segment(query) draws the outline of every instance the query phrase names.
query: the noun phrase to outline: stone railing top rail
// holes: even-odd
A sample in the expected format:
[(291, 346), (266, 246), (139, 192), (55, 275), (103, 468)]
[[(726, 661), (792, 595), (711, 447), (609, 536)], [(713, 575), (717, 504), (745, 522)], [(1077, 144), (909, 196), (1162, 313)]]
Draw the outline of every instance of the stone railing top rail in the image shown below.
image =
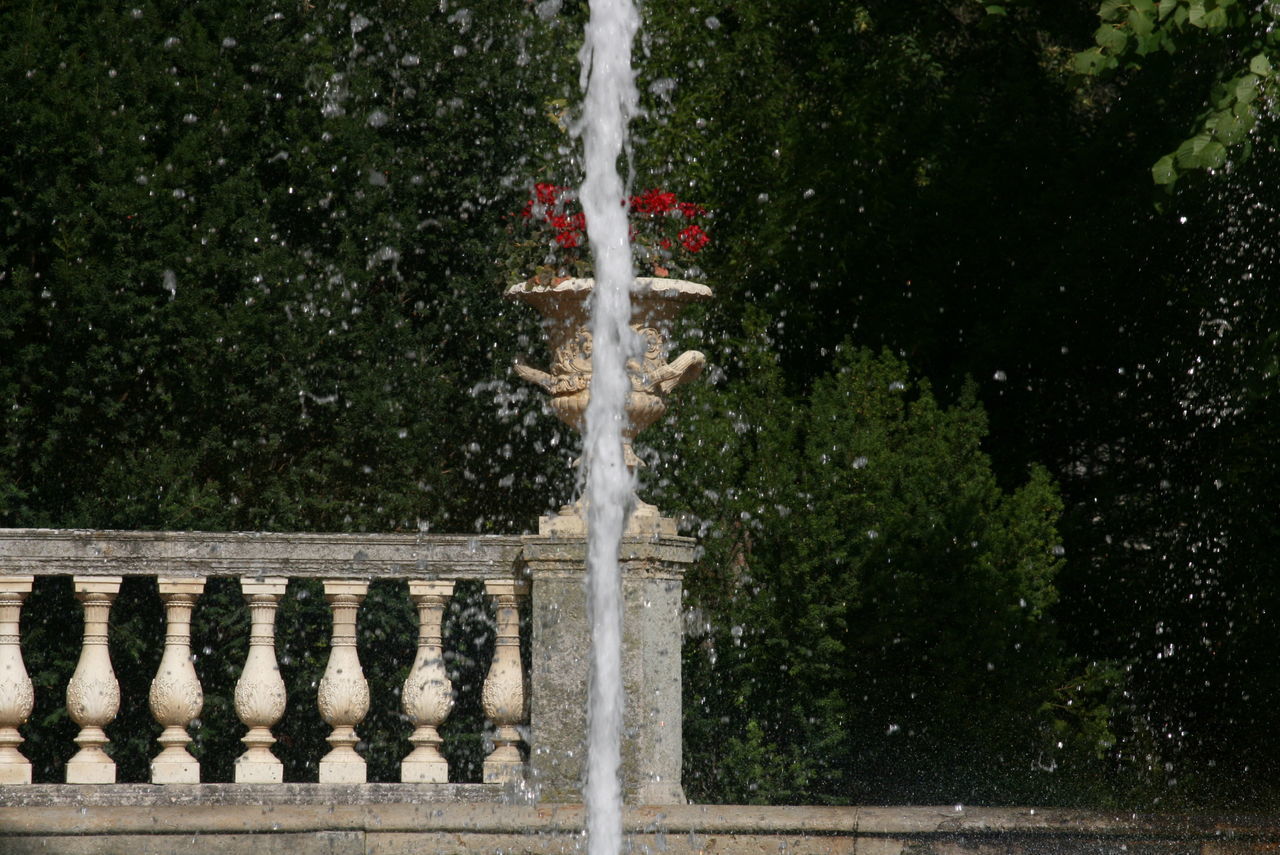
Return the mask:
[(61, 575), (246, 576), (376, 578), (413, 576), (418, 578), (481, 579), (518, 574), (522, 548), (521, 537), (492, 535), (265, 533), (253, 532), (126, 531), (47, 529), (0, 529), (0, 575)]

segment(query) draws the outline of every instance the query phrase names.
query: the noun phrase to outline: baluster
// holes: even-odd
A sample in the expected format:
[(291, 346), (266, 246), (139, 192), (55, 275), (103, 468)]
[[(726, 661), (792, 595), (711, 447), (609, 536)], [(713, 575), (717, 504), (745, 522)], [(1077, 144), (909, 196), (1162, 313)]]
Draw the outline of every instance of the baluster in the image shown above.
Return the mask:
[(482, 690), (482, 704), (486, 715), (495, 728), (493, 751), (483, 761), (483, 778), (486, 783), (503, 783), (520, 780), (523, 776), (523, 765), (517, 745), (521, 738), (517, 726), (527, 722), (527, 697), (524, 686), (524, 675), (520, 652), (518, 598), (528, 593), (528, 583), (514, 580), (486, 580), (485, 592), (495, 600), (496, 622), (496, 638), (493, 658)]
[(324, 580), (325, 598), (330, 604), (333, 615), (331, 648), (326, 669), (318, 688), (318, 705), (323, 718), (333, 729), (327, 740), (333, 748), (320, 762), (319, 779), (320, 783), (363, 783), (367, 780), (365, 760), (353, 750), (358, 738), (353, 727), (360, 723), (368, 712), (370, 700), (368, 684), (363, 675), (356, 647), (356, 624), (358, 609), (367, 591), (368, 582), (357, 580)]
[(453, 707), (452, 688), (444, 666), (442, 644), (442, 625), (445, 608), (454, 587), (453, 581), (432, 581), (410, 580), (409, 585), (410, 596), (417, 609), (420, 623), (416, 657), (403, 688), (403, 710), (416, 727), (409, 739), (414, 748), (401, 764), (401, 782), (444, 783), (448, 781), (448, 764), (438, 750), (442, 741), (437, 729), (447, 718)]
[(287, 578), (269, 577), (255, 580), (241, 578), (241, 588), (250, 609), (251, 624), (249, 649), (244, 669), (236, 685), (234, 699), (237, 716), (250, 729), (242, 739), (247, 749), (235, 762), (235, 783), (281, 783), (283, 779), (283, 764), (271, 752), (270, 747), (275, 741), (270, 730), (280, 719), (285, 711), (286, 693), (275, 655), (275, 617), (279, 601), (286, 591)]
[(24, 741), (17, 729), (29, 718), (34, 705), (34, 688), (25, 668), (20, 645), (20, 614), (22, 603), (31, 591), (34, 576), (0, 576), (0, 784), (30, 784), (32, 780), (32, 766), (17, 748)]
[(67, 688), (67, 707), (72, 719), (82, 727), (75, 741), (81, 748), (66, 765), (66, 783), (114, 784), (116, 776), (115, 763), (103, 749), (110, 744), (102, 728), (116, 717), (120, 702), (120, 690), (111, 665), (108, 643), (108, 632), (110, 607), (121, 586), (121, 576), (74, 576), (75, 597), (82, 602), (84, 613), (84, 631), (79, 661)]
[(157, 784), (200, 783), (200, 763), (188, 752), (187, 747), (192, 740), (186, 729), (200, 713), (203, 705), (203, 692), (190, 655), (190, 624), (192, 612), (205, 584), (205, 578), (161, 578), (157, 580), (159, 593), (165, 607), (167, 626), (163, 656), (156, 676), (152, 682), (149, 693), (150, 709), (157, 722), (164, 726), (164, 732), (157, 738), (163, 750), (151, 762), (151, 781)]

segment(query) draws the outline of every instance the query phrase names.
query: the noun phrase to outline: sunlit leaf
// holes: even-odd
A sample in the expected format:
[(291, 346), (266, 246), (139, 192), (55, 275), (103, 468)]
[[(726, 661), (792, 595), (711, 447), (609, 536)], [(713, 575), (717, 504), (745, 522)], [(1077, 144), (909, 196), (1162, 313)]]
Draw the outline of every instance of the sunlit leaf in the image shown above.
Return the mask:
[(1203, 25), (1206, 29), (1217, 30), (1227, 26), (1228, 22), (1228, 16), (1225, 8), (1220, 6), (1212, 10), (1206, 12), (1202, 20)]
[(1173, 155), (1166, 155), (1156, 162), (1152, 168), (1152, 176), (1155, 183), (1159, 185), (1167, 185), (1175, 182), (1178, 174), (1174, 162)]
[(1096, 75), (1110, 67), (1114, 60), (1102, 54), (1100, 48), (1095, 47), (1078, 53), (1073, 57), (1073, 70), (1079, 74), (1088, 75)]
[(1244, 124), (1234, 113), (1224, 112), (1215, 117), (1212, 127), (1215, 137), (1224, 144), (1229, 145), (1235, 144), (1243, 138), (1246, 131)]
[(1123, 52), (1128, 40), (1128, 32), (1116, 26), (1108, 24), (1099, 27), (1095, 34), (1095, 42), (1102, 48), (1115, 54)]
[(1176, 151), (1176, 162), (1178, 166), (1186, 168), (1199, 168), (1203, 165), (1200, 159), (1201, 152), (1211, 139), (1208, 133), (1201, 133), (1183, 142)]
[(1256, 74), (1247, 74), (1238, 80), (1235, 87), (1234, 93), (1237, 100), (1246, 104), (1251, 102), (1257, 97), (1258, 93), (1257, 85), (1259, 79)]
[(1122, 0), (1106, 0), (1099, 6), (1099, 16), (1102, 21), (1114, 21), (1118, 20), (1122, 17), (1125, 4)]
[(1215, 140), (1206, 144), (1199, 153), (1199, 158), (1203, 168), (1214, 169), (1221, 167), (1226, 162), (1227, 156), (1227, 151), (1223, 144)]
[(1130, 27), (1135, 35), (1139, 37), (1145, 36), (1149, 34), (1154, 30), (1155, 22), (1150, 12), (1144, 12), (1135, 7), (1130, 10), (1127, 20)]

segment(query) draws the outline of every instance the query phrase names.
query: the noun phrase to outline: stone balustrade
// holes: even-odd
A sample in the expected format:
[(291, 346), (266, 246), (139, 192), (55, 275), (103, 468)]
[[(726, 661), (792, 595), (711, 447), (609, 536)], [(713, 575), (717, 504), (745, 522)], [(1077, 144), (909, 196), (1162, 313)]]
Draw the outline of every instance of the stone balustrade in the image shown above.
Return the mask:
[(373, 704), (356, 648), (357, 614), (371, 579), (390, 576), (405, 578), (420, 618), (418, 654), (401, 695), (405, 714), (416, 728), (411, 739), (414, 749), (401, 766), (403, 782), (446, 783), (449, 775), (437, 732), (454, 702), (444, 663), (441, 631), (445, 608), (457, 580), (480, 580), (496, 605), (497, 651), (484, 686), (484, 708), (498, 736), (483, 769), (487, 783), (505, 783), (523, 776), (519, 730), (527, 725), (524, 667), (520, 656), (518, 606), (529, 590), (518, 538), (417, 537), (392, 535), (299, 535), (10, 530), (0, 532), (0, 784), (31, 784), (32, 767), (20, 751), (20, 729), (33, 709), (34, 693), (22, 659), (19, 613), (37, 575), (70, 575), (83, 610), (83, 637), (78, 665), (66, 688), (67, 712), (81, 729), (75, 740), (80, 749), (66, 766), (66, 783), (109, 784), (117, 779), (104, 728), (117, 716), (122, 698), (107, 645), (111, 607), (125, 576), (154, 576), (166, 615), (163, 656), (147, 697), (154, 719), (164, 728), (151, 767), (152, 784), (200, 783), (200, 763), (188, 752), (190, 726), (201, 714), (203, 696), (190, 651), (190, 622), (209, 576), (237, 576), (251, 616), (249, 651), (233, 695), (236, 714), (246, 729), (244, 753), (235, 761), (235, 783), (282, 784), (283, 764), (273, 751), (272, 727), (282, 719), (286, 704), (285, 687), (276, 658), (275, 615), (290, 578), (320, 578), (333, 618), (328, 663), (318, 688), (318, 713), (333, 730), (328, 738), (332, 750), (319, 763), (319, 783), (364, 784), (365, 760), (356, 752), (357, 728)]
[[(400, 764), (401, 783), (447, 787), (450, 777), (439, 730), (454, 706), (456, 693), (445, 665), (444, 617), (457, 583), (482, 584), (494, 626), (494, 649), (479, 695), (492, 748), (482, 764), (485, 785), (525, 785), (547, 800), (576, 800), (584, 748), (588, 634), (583, 585), (586, 546), (582, 537), (557, 533), (523, 537), (95, 531), (0, 529), (0, 789), (32, 785), (32, 766), (20, 749), (36, 697), (24, 664), (19, 614), (38, 576), (69, 576), (83, 612), (79, 661), (66, 687), (66, 710), (79, 729), (65, 775), (66, 784), (119, 785), (106, 728), (117, 716), (123, 699), (108, 647), (112, 607), (126, 576), (153, 577), (164, 612), (163, 651), (147, 697), (152, 716), (162, 728), (150, 766), (151, 784), (201, 784), (201, 765), (188, 749), (204, 703), (203, 689), (192, 661), (191, 623), (209, 578), (237, 578), (249, 615), (248, 652), (234, 689), (234, 711), (244, 729), (242, 754), (234, 761), (234, 784), (284, 785), (284, 768), (273, 731), (286, 713), (286, 687), (276, 655), (276, 616), (290, 579), (319, 579), (332, 619), (327, 665), (318, 686), (316, 715), (330, 728), (328, 753), (320, 760), (316, 784), (361, 785), (367, 781), (365, 760), (357, 750), (361, 723), (374, 705), (399, 706), (412, 729), (409, 751)], [(636, 703), (629, 710), (625, 768), (631, 800), (658, 804), (680, 801), (680, 577), (692, 554), (692, 542), (666, 533), (624, 542), (623, 560), (629, 644), (623, 679)], [(401, 630), (417, 640), (416, 655), (398, 698), (371, 697), (356, 645), (358, 616), (372, 579), (404, 579), (418, 622)]]

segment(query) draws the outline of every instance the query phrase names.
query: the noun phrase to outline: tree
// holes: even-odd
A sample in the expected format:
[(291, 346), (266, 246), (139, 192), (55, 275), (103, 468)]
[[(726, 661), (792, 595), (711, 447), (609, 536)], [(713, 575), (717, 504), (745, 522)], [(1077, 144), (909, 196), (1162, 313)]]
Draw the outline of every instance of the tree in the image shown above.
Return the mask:
[[(948, 409), (938, 405), (928, 384), (911, 377), (901, 359), (845, 345), (808, 397), (787, 398), (776, 363), (765, 349), (746, 348), (735, 375), (683, 408), (679, 453), (669, 466), (680, 500), (699, 520), (706, 553), (689, 588), (700, 628), (687, 653), (689, 734), (685, 784), (700, 798), (756, 802), (902, 802), (1079, 799), (1106, 764), (1113, 723), (1101, 700), (1120, 682), (1070, 661), (1047, 615), (1056, 598), (1059, 499), (1045, 471), (1035, 468), (1022, 488), (1002, 492), (980, 447), (987, 423), (970, 390)], [(1061, 763), (1073, 772), (1056, 776), (1044, 771)], [(1079, 705), (1064, 716), (1068, 694)]]
[(1162, 75), (1166, 81), (1173, 76), (1197, 76), (1207, 69), (1211, 86), (1200, 89), (1200, 106), (1189, 135), (1151, 167), (1155, 183), (1171, 187), (1182, 174), (1202, 170), (1213, 172), (1227, 166), (1229, 158), (1248, 159), (1254, 146), (1260, 121), (1274, 120), (1274, 66), (1280, 62), (1280, 34), (1276, 33), (1277, 5), (1273, 2), (1253, 4), (1232, 0), (1107, 0), (1097, 7), (1101, 23), (1094, 35), (1095, 46), (1076, 54), (1075, 67), (1081, 74), (1094, 76), (1145, 71)]
[[(492, 1), (452, 10), (438, 3), (374, 4), (360, 13), (322, 4), (270, 8), (234, 1), (190, 8), (143, 1), (129, 8), (4, 6), (0, 11), (0, 103), (6, 116), (6, 145), (0, 148), (0, 194), (5, 210), (0, 258), (0, 523), (7, 526), (236, 530), (520, 530), (568, 490), (567, 449), (556, 449), (554, 427), (519, 424), (515, 385), (501, 380), (521, 337), (535, 335), (535, 320), (503, 307), (492, 257), (529, 151), (555, 130), (524, 105), (542, 84), (522, 71), (511, 36), (537, 43), (540, 19)], [(123, 779), (144, 780), (154, 727), (144, 706), (163, 628), (152, 582), (127, 585), (112, 625), (113, 657), (135, 707), (126, 709), (113, 727)], [(234, 586), (211, 584), (195, 617), (197, 663), (211, 700), (202, 737), (229, 764), (239, 726), (227, 702), (243, 658), (245, 608)], [(65, 580), (43, 580), (23, 616), (29, 663), (39, 687), (38, 727), (68, 724), (58, 699), (75, 661), (74, 641), (55, 629), (79, 620)], [(328, 615), (316, 591), (298, 584), (282, 609), (282, 659), (295, 703), (306, 703), (323, 658)], [(369, 676), (399, 686), (413, 640), (386, 636), (412, 625), (405, 603), (375, 590), (361, 624), (362, 643), (384, 651)], [(324, 748), (315, 716), (291, 716), (285, 737), (300, 744), (294, 776)], [(68, 738), (29, 743), (41, 780), (56, 780), (71, 748)], [(373, 775), (395, 774), (390, 759), (405, 737), (402, 721), (369, 722), (387, 735)], [(459, 662), (460, 678), (474, 680), (476, 665)]]

